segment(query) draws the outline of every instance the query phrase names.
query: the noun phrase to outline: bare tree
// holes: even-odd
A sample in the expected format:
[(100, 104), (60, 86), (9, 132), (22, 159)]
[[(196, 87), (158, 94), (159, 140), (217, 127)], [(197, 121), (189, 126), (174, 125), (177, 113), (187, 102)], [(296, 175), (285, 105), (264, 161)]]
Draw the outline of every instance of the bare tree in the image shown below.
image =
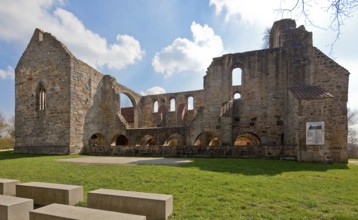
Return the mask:
[(347, 117), (348, 121), (348, 143), (352, 144), (356, 144), (357, 143), (358, 135), (357, 128), (355, 127), (358, 123), (358, 110), (356, 109), (353, 110), (348, 108), (348, 113)]
[[(287, 16), (299, 18), (299, 17), (303, 16), (305, 22), (313, 26), (326, 30), (330, 29), (336, 32), (336, 36), (334, 40), (331, 45), (330, 54), (332, 54), (333, 48), (335, 44), (340, 37), (342, 33), (341, 29), (344, 24), (346, 19), (352, 17), (354, 12), (358, 9), (358, 0), (332, 0), (322, 1), (310, 0), (281, 0), (279, 8), (277, 11), (283, 16)], [(323, 27), (318, 25), (312, 20), (311, 11), (313, 7), (319, 7), (323, 9), (327, 13), (330, 15), (330, 21), (328, 25)], [(287, 2), (292, 2), (288, 7), (283, 5), (287, 5)]]
[(264, 49), (269, 48), (270, 42), (270, 37), (271, 29), (272, 28), (268, 27), (264, 30), (262, 38), (262, 48)]
[(7, 128), (7, 132), (8, 136), (12, 137), (10, 138), (15, 138), (15, 116), (12, 116), (8, 121), (7, 126), (8, 124)]
[(1, 111), (0, 114), (0, 138), (6, 129), (7, 127), (7, 125), (5, 117)]

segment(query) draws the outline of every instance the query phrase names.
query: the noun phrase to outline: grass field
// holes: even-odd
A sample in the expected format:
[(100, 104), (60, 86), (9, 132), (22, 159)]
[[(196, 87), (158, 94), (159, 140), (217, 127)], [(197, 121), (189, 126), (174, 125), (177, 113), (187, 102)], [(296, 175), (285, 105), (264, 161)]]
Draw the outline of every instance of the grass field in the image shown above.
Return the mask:
[(82, 185), (84, 186), (85, 193), (91, 190), (103, 188), (138, 191), (170, 194), (174, 195), (174, 212), (171, 219), (358, 219), (358, 166), (351, 164), (322, 164), (302, 163), (291, 161), (258, 160), (250, 159), (219, 159), (195, 158), (192, 163), (181, 166), (144, 165), (92, 165), (57, 162), (59, 158), (79, 157), (79, 155), (65, 156), (41, 156), (17, 154), (10, 152), (0, 152), (0, 178), (18, 179), (23, 182), (34, 181)]

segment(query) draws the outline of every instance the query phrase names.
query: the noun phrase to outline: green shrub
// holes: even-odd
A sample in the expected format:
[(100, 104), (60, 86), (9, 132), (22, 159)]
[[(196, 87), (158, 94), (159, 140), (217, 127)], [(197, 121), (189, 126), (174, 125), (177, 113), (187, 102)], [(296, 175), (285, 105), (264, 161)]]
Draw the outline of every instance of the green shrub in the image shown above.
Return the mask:
[(13, 149), (15, 144), (15, 139), (13, 138), (0, 138), (0, 149)]

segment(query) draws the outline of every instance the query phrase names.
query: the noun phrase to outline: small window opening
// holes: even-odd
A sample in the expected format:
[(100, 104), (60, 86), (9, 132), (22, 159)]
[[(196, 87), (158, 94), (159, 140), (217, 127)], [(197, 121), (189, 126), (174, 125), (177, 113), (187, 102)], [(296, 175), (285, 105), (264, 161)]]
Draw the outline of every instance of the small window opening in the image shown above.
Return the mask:
[(159, 106), (158, 101), (155, 101), (153, 105), (153, 113), (157, 113), (159, 108)]
[(232, 85), (234, 86), (243, 84), (242, 83), (242, 70), (239, 68), (235, 68), (232, 72)]
[(235, 93), (234, 95), (234, 99), (240, 99), (241, 96), (240, 93)]
[(189, 110), (193, 110), (194, 108), (194, 99), (191, 95), (190, 97), (188, 97), (187, 109)]
[(174, 112), (176, 107), (175, 104), (176, 106), (175, 100), (173, 97), (170, 101), (170, 111), (173, 112)]
[(44, 87), (41, 86), (39, 90), (38, 105), (39, 105), (38, 108), (41, 112), (41, 110), (45, 110), (46, 108), (46, 92), (44, 88)]

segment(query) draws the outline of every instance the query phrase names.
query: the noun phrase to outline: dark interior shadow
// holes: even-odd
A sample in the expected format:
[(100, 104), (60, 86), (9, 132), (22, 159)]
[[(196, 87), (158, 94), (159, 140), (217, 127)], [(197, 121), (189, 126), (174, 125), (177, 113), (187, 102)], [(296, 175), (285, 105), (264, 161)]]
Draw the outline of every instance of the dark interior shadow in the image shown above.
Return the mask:
[(330, 170), (344, 169), (348, 169), (348, 164), (333, 164), (313, 163), (293, 161), (281, 160), (255, 159), (229, 158), (192, 158), (193, 162), (184, 165), (181, 167), (194, 168), (198, 168), (201, 170), (218, 172), (229, 173), (241, 174), (250, 176), (251, 175), (265, 175), (272, 176), (288, 172), (310, 171), (323, 172)]

